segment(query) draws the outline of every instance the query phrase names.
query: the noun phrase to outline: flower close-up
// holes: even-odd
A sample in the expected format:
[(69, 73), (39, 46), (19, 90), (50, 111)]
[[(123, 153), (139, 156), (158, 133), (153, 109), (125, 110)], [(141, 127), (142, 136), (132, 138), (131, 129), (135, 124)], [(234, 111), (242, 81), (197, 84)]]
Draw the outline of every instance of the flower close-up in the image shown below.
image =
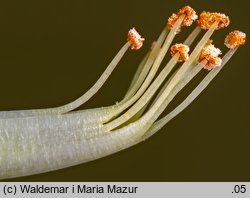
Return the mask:
[[(203, 139), (210, 138), (208, 142), (220, 145), (217, 141), (221, 138), (222, 146), (225, 139), (221, 137), (212, 137), (206, 130), (222, 121), (215, 116), (222, 117), (229, 112), (233, 105), (226, 107), (226, 111), (220, 111), (214, 112), (208, 116), (207, 112), (220, 100), (227, 99), (217, 93), (222, 93), (235, 95), (240, 94), (228, 86), (228, 90), (222, 88), (214, 94), (212, 87), (233, 79), (232, 74), (224, 80), (222, 76), (230, 72), (231, 66), (224, 71), (225, 65), (229, 64), (235, 57), (244, 55), (247, 33), (235, 29), (234, 16), (227, 13), (208, 11), (206, 7), (202, 8), (190, 3), (170, 12), (164, 13), (165, 20), (160, 24), (154, 24), (148, 20), (149, 27), (142, 23), (143, 17), (124, 25), (124, 21), (129, 20), (145, 10), (136, 7), (136, 12), (123, 18), (119, 18), (117, 9), (109, 10), (109, 20), (104, 16), (103, 22), (107, 28), (96, 27), (102, 20), (99, 12), (88, 12), (87, 16), (98, 15), (96, 21), (89, 17), (80, 17), (74, 11), (67, 17), (63, 18), (55, 17), (56, 23), (47, 24), (40, 20), (30, 23), (31, 17), (26, 17), (22, 25), (15, 24), (9, 17), (9, 12), (3, 20), (2, 39), (9, 34), (9, 43), (3, 43), (2, 47), (4, 52), (1, 56), (2, 64), (13, 68), (12, 61), (23, 62), (24, 66), (15, 68), (8, 78), (14, 85), (8, 88), (9, 92), (14, 92), (14, 87), (21, 83), (34, 84), (34, 90), (44, 90), (29, 79), (48, 81), (44, 89), (53, 90), (47, 96), (41, 92), (38, 98), (43, 99), (44, 103), (50, 101), (48, 96), (58, 98), (44, 107), (37, 107), (35, 103), (25, 108), (11, 108), (10, 105), (0, 111), (0, 180), (37, 175), (72, 167), (80, 166), (88, 162), (97, 166), (99, 159), (108, 160), (107, 156), (118, 156), (125, 150), (131, 153), (135, 150), (127, 148), (138, 145), (150, 144), (153, 135), (162, 130), (168, 129), (169, 135), (173, 126), (183, 127), (174, 137), (168, 136), (166, 142), (176, 142), (171, 146), (180, 144), (181, 148), (179, 153), (174, 153), (173, 149), (162, 149), (162, 152), (173, 152), (169, 159), (161, 154), (165, 161), (162, 167), (180, 156), (184, 157), (187, 164), (194, 154), (208, 156), (208, 150), (201, 150), (199, 154), (194, 150), (189, 152), (190, 156), (180, 154), (187, 148), (177, 141), (184, 141), (190, 134), (190, 138), (186, 143), (196, 147), (201, 147)], [(138, 171), (142, 165), (133, 164), (133, 159), (144, 160), (150, 156), (145, 150), (145, 155), (136, 153), (130, 164), (128, 160), (120, 166), (129, 171), (134, 168)], [(188, 118), (189, 122), (185, 124), (185, 114), (190, 112), (201, 96), (201, 101), (207, 99), (206, 103)], [(21, 26), (29, 28), (25, 34), (21, 30), (20, 34), (27, 37), (14, 37), (13, 44), (11, 40)], [(63, 100), (62, 95), (71, 95), (72, 86), (65, 83), (75, 83), (75, 96)], [(156, 39), (149, 35), (161, 24), (163, 28)], [(54, 58), (49, 66), (43, 67), (48, 70), (42, 72), (42, 65), (47, 61), (46, 57)], [(25, 64), (32, 66), (27, 75), (22, 77), (21, 70), (25, 70)], [(199, 160), (194, 157), (194, 170), (201, 171), (202, 167), (198, 166)], [(96, 22), (83, 27), (75, 24), (90, 20)], [(117, 17), (120, 21), (109, 27), (106, 23)], [(51, 31), (56, 32), (55, 42), (46, 35)], [(176, 117), (184, 122), (171, 125), (167, 124), (172, 120), (176, 121)], [(85, 81), (88, 81), (83, 94), (79, 89)], [(61, 93), (53, 91), (63, 82)], [(196, 133), (192, 131), (191, 126), (201, 126)], [(34, 13), (30, 8), (34, 16), (44, 16), (42, 11)], [(68, 66), (58, 69), (63, 62), (67, 62)], [(37, 32), (44, 28), (48, 27), (40, 36)], [(238, 80), (234, 80), (239, 88), (242, 83)], [(35, 91), (24, 95), (31, 98)], [(57, 56), (62, 58), (57, 68)], [(36, 61), (40, 66), (34, 67), (32, 60)], [(51, 18), (57, 7), (49, 13)], [(220, 81), (212, 82), (217, 75)], [(129, 62), (134, 57), (140, 57), (133, 62)], [(34, 54), (26, 58), (32, 52), (38, 54), (35, 58)], [(118, 165), (116, 174), (122, 170)], [(114, 58), (108, 49), (113, 49)], [(17, 87), (17, 96), (22, 91)], [(161, 144), (156, 145), (163, 148), (164, 140)], [(135, 9), (134, 5), (130, 5), (129, 9)], [(58, 30), (52, 28), (58, 24)], [(23, 100), (15, 96), (16, 101)], [(99, 39), (106, 44), (98, 43)], [(37, 57), (39, 55), (44, 56), (44, 59)], [(86, 34), (82, 39), (82, 31)], [(80, 58), (85, 60), (79, 64)], [(57, 73), (51, 75), (49, 71)], [(41, 77), (34, 77), (37, 73)], [(92, 29), (95, 35), (90, 34)], [(89, 73), (86, 68), (92, 69)], [(144, 162), (147, 168), (151, 167)], [(63, 9), (69, 9), (66, 5)], [(76, 75), (82, 76), (77, 79)], [(98, 64), (103, 63), (103, 67)], [(112, 103), (108, 99), (113, 99)], [(61, 53), (66, 50), (65, 54)]]

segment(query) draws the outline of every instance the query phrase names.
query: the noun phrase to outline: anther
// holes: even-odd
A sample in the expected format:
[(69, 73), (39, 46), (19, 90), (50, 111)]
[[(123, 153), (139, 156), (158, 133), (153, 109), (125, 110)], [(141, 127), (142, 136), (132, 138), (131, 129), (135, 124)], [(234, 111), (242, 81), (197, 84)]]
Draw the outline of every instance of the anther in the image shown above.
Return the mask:
[(233, 31), (229, 33), (225, 39), (225, 44), (228, 48), (232, 49), (241, 46), (239, 45), (244, 45), (246, 41), (246, 34), (243, 32), (239, 31), (235, 30), (237, 31)]
[(145, 39), (141, 37), (141, 35), (134, 29), (136, 28), (133, 28), (129, 30), (127, 37), (127, 39), (130, 43), (131, 49), (136, 50), (140, 49), (142, 47), (143, 43), (143, 42)]
[(189, 56), (188, 51), (189, 53), (189, 47), (187, 45), (181, 44), (176, 44), (172, 46), (171, 47), (170, 52), (173, 57), (176, 53), (179, 53), (178, 61), (181, 62), (188, 60)]
[(208, 62), (204, 65), (203, 66), (205, 69), (210, 70), (220, 66), (222, 62), (221, 58), (218, 56), (221, 54), (221, 50), (218, 48), (214, 47), (214, 45), (212, 44), (210, 44), (203, 48), (203, 49), (199, 57), (199, 62), (201, 62), (205, 60)]
[(230, 22), (229, 17), (224, 14), (215, 12), (209, 12), (203, 11), (200, 15), (197, 21), (198, 24), (200, 28), (205, 29), (209, 29), (216, 21), (218, 24), (216, 30), (217, 28), (217, 30), (228, 26)]
[(177, 20), (181, 15), (185, 15), (185, 17), (181, 25), (182, 26), (189, 26), (199, 17), (195, 14), (197, 13), (189, 6), (186, 6), (179, 10), (180, 11), (176, 14), (174, 13), (170, 18), (169, 16), (168, 22), (167, 24), (170, 29), (173, 27)]

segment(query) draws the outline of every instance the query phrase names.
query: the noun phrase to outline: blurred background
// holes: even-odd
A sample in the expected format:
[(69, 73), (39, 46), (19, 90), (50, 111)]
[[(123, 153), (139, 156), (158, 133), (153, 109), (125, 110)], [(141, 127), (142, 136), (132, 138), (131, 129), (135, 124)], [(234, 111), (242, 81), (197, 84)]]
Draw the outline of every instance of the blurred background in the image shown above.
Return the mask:
[[(215, 33), (212, 37), (216, 46), (226, 53), (227, 49), (223, 46), (225, 35), (236, 28), (249, 34), (250, 26), (247, 18), (248, 8), (247, 1), (217, 0), (204, 1), (200, 0), (180, 1), (169, 0), (139, 1), (119, 1), (109, 0), (105, 1), (87, 0), (47, 0), (39, 1), (21, 0), (0, 1), (0, 60), (1, 74), (0, 87), (1, 91), (0, 104), (0, 110), (26, 109), (52, 107), (65, 104), (77, 98), (92, 86), (118, 51), (126, 41), (126, 34), (131, 27), (135, 27), (146, 40), (143, 48), (138, 51), (129, 51), (103, 87), (95, 96), (79, 109), (91, 108), (110, 105), (122, 99), (141, 59), (165, 26), (168, 17), (174, 12), (186, 5), (190, 5), (199, 13), (204, 10), (224, 13), (230, 17), (231, 23), (229, 27)], [(250, 181), (250, 160), (249, 156), (250, 146), (249, 142), (250, 138), (249, 126), (250, 110), (249, 76), (250, 70), (248, 59), (250, 46), (248, 42), (233, 57), (217, 77), (201, 95), (186, 109), (155, 135), (146, 141), (128, 149), (98, 160), (52, 172), (8, 180), (5, 181)], [(182, 42), (196, 25), (184, 29), (174, 42)]]

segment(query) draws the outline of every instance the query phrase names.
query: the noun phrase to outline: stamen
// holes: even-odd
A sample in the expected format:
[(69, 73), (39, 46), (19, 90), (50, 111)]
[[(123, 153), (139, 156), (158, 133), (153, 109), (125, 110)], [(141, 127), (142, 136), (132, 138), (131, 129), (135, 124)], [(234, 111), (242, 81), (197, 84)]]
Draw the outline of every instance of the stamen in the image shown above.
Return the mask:
[[(185, 17), (181, 25), (182, 26), (189, 26), (199, 17), (196, 14), (196, 13), (190, 6), (186, 6), (179, 10), (180, 11), (176, 14), (174, 13), (168, 20), (168, 24), (167, 24), (170, 29), (173, 27), (177, 20), (181, 15), (185, 15)], [(180, 32), (180, 29), (179, 30)]]
[(233, 31), (229, 33), (225, 39), (225, 44), (228, 48), (232, 49), (241, 46), (239, 45), (244, 45), (246, 41), (246, 34), (243, 32), (239, 31), (235, 30), (237, 31)]
[(218, 23), (217, 30), (228, 26), (230, 22), (229, 17), (224, 14), (215, 12), (209, 12), (203, 11), (200, 15), (198, 20), (197, 21), (198, 25), (203, 29), (208, 29), (216, 22)]
[(141, 35), (134, 29), (136, 28), (133, 28), (129, 30), (128, 34), (127, 38), (128, 37), (127, 39), (130, 43), (132, 51), (133, 50), (137, 50), (141, 48), (143, 44), (143, 42), (145, 39), (141, 37)]
[(203, 48), (203, 49), (201, 53), (199, 58), (199, 62), (201, 62), (205, 60), (207, 60), (207, 63), (203, 65), (203, 68), (210, 70), (215, 68), (221, 66), (222, 61), (220, 57), (217, 57), (221, 54), (221, 50), (219, 48), (215, 48), (213, 44), (210, 44)]
[(188, 51), (189, 53), (189, 47), (187, 45), (181, 44), (176, 44), (172, 46), (170, 50), (171, 55), (173, 56), (177, 53), (179, 53), (178, 62), (182, 62), (188, 60), (189, 56)]

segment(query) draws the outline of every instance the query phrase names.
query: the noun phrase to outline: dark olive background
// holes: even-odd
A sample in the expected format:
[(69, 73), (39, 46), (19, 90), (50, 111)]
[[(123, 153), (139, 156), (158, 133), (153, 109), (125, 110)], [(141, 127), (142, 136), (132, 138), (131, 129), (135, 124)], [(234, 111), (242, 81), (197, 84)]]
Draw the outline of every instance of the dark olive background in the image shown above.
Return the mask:
[[(23, 0), (0, 1), (0, 61), (1, 73), (0, 88), (1, 92), (0, 103), (0, 110), (24, 109), (52, 107), (64, 104), (77, 98), (89, 88), (96, 81), (107, 65), (126, 40), (126, 34), (128, 29), (135, 26), (146, 39), (144, 48), (139, 51), (129, 51), (100, 91), (80, 109), (110, 105), (122, 99), (137, 66), (153, 40), (157, 38), (166, 23), (167, 18), (174, 12), (185, 5), (190, 5), (199, 13), (204, 10), (223, 12), (230, 16), (231, 22), (229, 27), (214, 34), (213, 38), (216, 43), (225, 53), (226, 49), (223, 45), (225, 35), (231, 30), (238, 29), (244, 31), (249, 35), (249, 19), (245, 17), (249, 12), (249, 6), (245, 0), (213, 0), (207, 1), (197, 0), (183, 1), (165, 0), (139, 1), (129, 0), (125, 1), (63, 0), (45, 0), (41, 1)], [(98, 160), (65, 169), (37, 175), (7, 180), (5, 181), (250, 181), (250, 134), (249, 126), (250, 108), (249, 77), (250, 71), (248, 54), (250, 49), (249, 43), (238, 51), (219, 75), (199, 97), (186, 109), (150, 139), (131, 148)], [(176, 41), (183, 40), (195, 26), (184, 30), (178, 37)]]

